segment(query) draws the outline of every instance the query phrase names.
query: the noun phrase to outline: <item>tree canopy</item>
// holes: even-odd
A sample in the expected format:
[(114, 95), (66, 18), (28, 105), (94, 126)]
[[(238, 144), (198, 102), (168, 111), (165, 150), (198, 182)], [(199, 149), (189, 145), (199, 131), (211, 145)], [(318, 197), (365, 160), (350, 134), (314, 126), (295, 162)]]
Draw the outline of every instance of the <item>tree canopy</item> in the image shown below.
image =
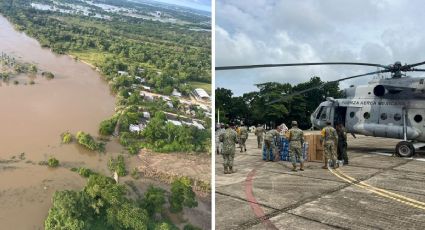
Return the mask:
[[(305, 129), (311, 127), (310, 116), (321, 102), (328, 97), (333, 97), (337, 98), (343, 96), (337, 83), (327, 84), (323, 87), (319, 89), (315, 89), (301, 95), (297, 95), (290, 97), (285, 97), (285, 95), (307, 89), (324, 83), (319, 77), (315, 76), (307, 82), (296, 85), (291, 85), (287, 83), (282, 84), (274, 82), (270, 82), (256, 85), (259, 91), (246, 93), (241, 96), (233, 96), (231, 90), (223, 88), (216, 88), (216, 111), (220, 110), (220, 120), (225, 122), (230, 121), (242, 121), (246, 124), (252, 125), (265, 124), (272, 126), (283, 123), (289, 124), (293, 120), (297, 120), (301, 128)], [(266, 103), (280, 99), (281, 101), (271, 104)]]

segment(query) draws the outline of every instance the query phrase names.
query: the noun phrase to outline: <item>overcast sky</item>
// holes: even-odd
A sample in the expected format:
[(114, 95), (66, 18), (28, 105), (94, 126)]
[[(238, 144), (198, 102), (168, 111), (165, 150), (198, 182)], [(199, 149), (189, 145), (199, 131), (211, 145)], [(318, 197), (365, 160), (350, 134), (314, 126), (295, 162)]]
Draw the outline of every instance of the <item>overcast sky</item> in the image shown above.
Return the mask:
[[(319, 0), (216, 0), (216, 66), (304, 62), (339, 61), (370, 62), (380, 64), (389, 64), (399, 61), (403, 63), (413, 63), (425, 61), (425, 15), (423, 11), (425, 7), (425, 1), (417, 0)], [(256, 90), (254, 84), (271, 81), (286, 82), (295, 84), (306, 81), (313, 75), (317, 75), (326, 80), (334, 80), (339, 78), (378, 70), (372, 67), (347, 66), (341, 67), (294, 67), (224, 71), (216, 71), (216, 87), (222, 87), (230, 89), (237, 95)], [(342, 87), (367, 83), (373, 77), (364, 78), (341, 83)], [(415, 73), (413, 76), (422, 76)]]

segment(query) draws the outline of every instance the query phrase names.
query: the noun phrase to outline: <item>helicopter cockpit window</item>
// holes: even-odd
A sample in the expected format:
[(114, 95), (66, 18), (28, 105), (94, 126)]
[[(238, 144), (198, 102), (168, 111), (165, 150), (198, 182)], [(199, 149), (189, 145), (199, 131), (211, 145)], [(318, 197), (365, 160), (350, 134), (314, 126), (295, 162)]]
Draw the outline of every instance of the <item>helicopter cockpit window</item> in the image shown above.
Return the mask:
[(380, 117), (382, 121), (383, 120), (386, 120), (387, 118), (387, 114), (386, 113), (382, 113)]
[(414, 116), (414, 120), (418, 123), (420, 123), (422, 120), (423, 119), (421, 115), (418, 114)]
[(370, 117), (370, 113), (369, 112), (365, 112), (363, 115), (363, 116), (365, 119), (369, 119)]
[(397, 112), (394, 116), (394, 120), (397, 121), (401, 120), (401, 115), (398, 113)]
[(325, 107), (321, 106), (318, 111), (316, 117), (316, 119), (319, 119), (323, 110), (323, 108)]
[(350, 112), (350, 115), (349, 115), (352, 119), (354, 117), (355, 113), (354, 112)]
[(419, 85), (420, 84), (424, 84), (424, 79), (420, 79)]

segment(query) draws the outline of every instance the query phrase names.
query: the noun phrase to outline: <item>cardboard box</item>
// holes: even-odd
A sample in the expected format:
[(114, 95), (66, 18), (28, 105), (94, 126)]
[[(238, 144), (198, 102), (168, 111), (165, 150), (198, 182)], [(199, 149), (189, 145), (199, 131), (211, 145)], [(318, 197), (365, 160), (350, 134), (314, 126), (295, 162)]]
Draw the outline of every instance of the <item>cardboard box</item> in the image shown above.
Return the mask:
[(318, 162), (323, 162), (324, 158), (324, 155), (323, 146), (320, 142), (320, 134), (306, 134), (304, 137), (306, 142), (310, 143), (309, 144), (308, 156), (307, 160), (309, 161)]

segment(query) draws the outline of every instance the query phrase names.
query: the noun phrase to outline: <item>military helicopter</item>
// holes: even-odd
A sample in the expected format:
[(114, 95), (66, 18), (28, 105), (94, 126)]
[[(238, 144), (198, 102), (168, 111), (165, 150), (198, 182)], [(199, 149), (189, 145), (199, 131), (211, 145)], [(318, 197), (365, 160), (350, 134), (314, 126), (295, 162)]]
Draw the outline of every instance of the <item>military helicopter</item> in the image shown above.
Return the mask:
[(334, 83), (350, 79), (385, 73), (391, 73), (391, 77), (371, 80), (368, 84), (345, 89), (345, 98), (333, 99), (335, 98), (326, 98), (311, 115), (310, 119), (314, 128), (322, 129), (328, 121), (335, 125), (340, 123), (344, 124), (348, 132), (354, 135), (361, 134), (369, 136), (402, 139), (395, 147), (396, 154), (401, 157), (410, 157), (414, 155), (416, 150), (425, 146), (425, 87), (424, 82), (425, 78), (413, 78), (406, 75), (405, 72), (425, 72), (425, 69), (414, 68), (425, 64), (425, 62), (402, 65), (400, 61), (390, 65), (385, 65), (369, 63), (343, 62), (317, 62), (315, 63), (301, 63), (271, 64), (236, 66), (230, 66), (216, 67), (215, 70), (227, 70), (261, 68), (278, 67), (303, 66), (326, 65), (352, 65), (378, 67), (380, 70), (330, 81), (308, 89), (286, 95), (282, 98), (269, 102), (269, 104), (275, 103), (283, 100), (287, 97), (302, 94), (309, 91), (320, 88), (327, 84)]

